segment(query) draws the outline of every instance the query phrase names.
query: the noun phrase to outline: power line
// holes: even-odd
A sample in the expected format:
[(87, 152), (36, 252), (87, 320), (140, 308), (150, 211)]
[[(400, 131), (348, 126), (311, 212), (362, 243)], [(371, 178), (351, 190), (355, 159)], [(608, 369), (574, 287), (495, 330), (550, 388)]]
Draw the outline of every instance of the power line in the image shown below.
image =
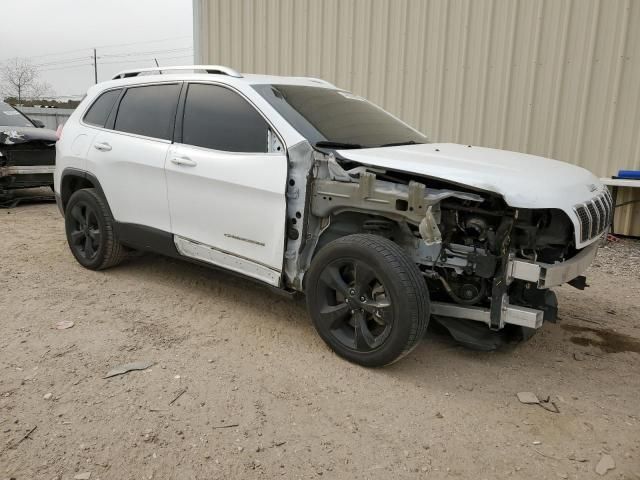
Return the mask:
[(135, 56), (148, 55), (152, 55), (160, 53), (173, 53), (181, 51), (192, 50), (192, 47), (184, 47), (180, 48), (171, 49), (163, 50), (158, 50), (139, 52), (130, 52), (115, 54), (102, 54), (100, 58), (124, 57)]
[(54, 65), (58, 65), (70, 63), (74, 63), (80, 61), (85, 61), (89, 58), (93, 58), (88, 55), (82, 57), (78, 57), (71, 59), (56, 61), (41, 63), (31, 65), (34, 67), (45, 67)]
[[(171, 40), (175, 40), (188, 38), (192, 38), (191, 34), (186, 36), (170, 37), (145, 41), (115, 44), (99, 45), (94, 48), (102, 48), (100, 49), (135, 45), (143, 45), (162, 42)], [(22, 58), (29, 59), (27, 60), (45, 57), (53, 57), (66, 55), (72, 53), (84, 51), (89, 52), (91, 51), (93, 47), (87, 47), (78, 49), (42, 54), (25, 57)], [(11, 57), (0, 60), (1, 64), (11, 59)]]
[(50, 71), (59, 70), (71, 69), (81, 67), (94, 65), (92, 61), (91, 63), (87, 63), (71, 65), (54, 67), (43, 69), (39, 69), (39, 72), (46, 72)]
[(64, 55), (69, 53), (73, 53), (81, 51), (86, 51), (91, 49), (87, 47), (88, 48), (84, 48), (71, 50), (61, 52), (57, 52), (37, 55), (25, 57), (22, 58), (31, 59), (44, 57), (53, 56), (57, 56)]
[[(101, 55), (96, 58), (100, 59), (105, 58), (110, 59), (136, 57), (141, 57), (154, 56), (160, 54), (169, 54), (183, 52), (193, 52), (190, 47), (185, 48), (140, 52), (133, 52), (125, 54), (113, 55)], [(92, 55), (63, 60), (36, 64), (32, 65), (42, 71), (52, 69), (48, 67), (67, 66), (74, 66), (73, 64), (80, 62), (84, 62), (88, 59), (94, 60)]]
[[(161, 54), (166, 54), (182, 52), (193, 51), (192, 47), (180, 47), (182, 48), (146, 51), (131, 52), (116, 54), (104, 54), (97, 57), (100, 58), (117, 58), (138, 57)], [(35, 64), (32, 65), (35, 67), (45, 67), (70, 64), (85, 61), (88, 59), (93, 59), (93, 55), (88, 55), (86, 56), (59, 60)]]
[[(152, 57), (148, 57), (150, 58), (142, 59), (126, 60), (107, 62), (99, 62), (99, 65), (113, 65), (129, 63), (141, 63), (147, 60), (151, 62), (155, 59)], [(162, 57), (155, 57), (159, 60), (169, 60), (183, 58), (192, 58), (192, 55), (180, 55), (182, 56)]]
[(192, 38), (191, 34), (186, 36), (172, 37), (161, 39), (153, 40), (137, 42), (125, 43), (120, 44), (100, 45), (96, 46), (96, 48), (107, 48), (119, 46), (126, 46), (142, 44), (156, 43), (164, 41), (174, 40), (188, 38)]
[[(68, 65), (51, 66), (46, 68), (39, 69), (40, 72), (44, 72), (62, 70), (72, 69), (80, 67), (93, 66), (94, 62), (87, 62), (85, 61), (93, 58), (88, 56), (83, 63)], [(98, 60), (103, 57), (99, 56), (97, 61), (98, 66), (105, 65), (113, 65), (135, 63), (142, 63), (146, 61), (153, 61), (153, 57), (146, 56), (145, 58), (141, 58), (125, 60), (119, 60), (103, 62)], [(192, 58), (192, 54), (187, 54), (183, 55), (166, 57), (160, 56), (154, 57), (160, 60), (170, 60), (184, 58)]]

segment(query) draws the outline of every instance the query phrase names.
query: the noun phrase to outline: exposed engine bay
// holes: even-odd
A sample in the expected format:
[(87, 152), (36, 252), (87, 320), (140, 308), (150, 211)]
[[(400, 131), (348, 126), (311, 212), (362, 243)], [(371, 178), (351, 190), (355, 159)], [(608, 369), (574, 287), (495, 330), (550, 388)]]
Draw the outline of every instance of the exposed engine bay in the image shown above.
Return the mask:
[[(419, 267), (428, 285), (432, 302), (432, 314), (481, 321), (494, 330), (500, 330), (509, 323), (528, 329), (538, 328), (544, 320), (555, 321), (557, 310), (555, 294), (535, 278), (515, 272), (514, 266), (555, 265), (571, 259), (577, 254), (572, 223), (561, 209), (517, 209), (509, 207), (500, 195), (428, 178), (376, 168), (366, 167), (336, 157), (331, 154), (316, 156), (311, 193), (311, 214), (320, 220), (317, 248), (342, 236), (357, 233), (371, 233), (389, 238), (407, 251)], [(578, 288), (584, 288), (584, 277), (571, 278), (571, 283)]]

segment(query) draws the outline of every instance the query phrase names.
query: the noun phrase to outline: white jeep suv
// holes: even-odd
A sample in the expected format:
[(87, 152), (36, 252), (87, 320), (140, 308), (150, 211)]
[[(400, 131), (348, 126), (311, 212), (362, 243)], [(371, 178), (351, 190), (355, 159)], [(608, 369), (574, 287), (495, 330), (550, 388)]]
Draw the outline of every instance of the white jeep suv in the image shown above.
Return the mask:
[(368, 366), (386, 365), (409, 353), (424, 335), (431, 316), (450, 331), (458, 341), (488, 350), (514, 334), (527, 337), (546, 320), (555, 321), (557, 302), (550, 288), (567, 282), (584, 289), (583, 273), (590, 264), (611, 220), (612, 202), (607, 190), (588, 170), (536, 156), (466, 145), (430, 143), (424, 135), (363, 98), (318, 79), (240, 74), (222, 66), (190, 66), (128, 71), (92, 88), (66, 124), (57, 145), (55, 189), (71, 251), (81, 265), (96, 270), (116, 265), (132, 250), (150, 251), (232, 271), (290, 293), (304, 292), (315, 328), (330, 347), (346, 359)]

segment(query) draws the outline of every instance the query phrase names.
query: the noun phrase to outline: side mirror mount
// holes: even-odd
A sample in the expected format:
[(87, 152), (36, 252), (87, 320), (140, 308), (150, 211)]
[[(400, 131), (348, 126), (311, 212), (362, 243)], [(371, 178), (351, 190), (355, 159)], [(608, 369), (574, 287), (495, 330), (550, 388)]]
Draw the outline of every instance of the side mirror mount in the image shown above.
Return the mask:
[(32, 123), (38, 128), (45, 128), (45, 124), (40, 120), (34, 119), (32, 119)]
[(268, 153), (284, 153), (284, 148), (277, 135), (273, 132), (271, 128), (268, 128), (267, 133)]

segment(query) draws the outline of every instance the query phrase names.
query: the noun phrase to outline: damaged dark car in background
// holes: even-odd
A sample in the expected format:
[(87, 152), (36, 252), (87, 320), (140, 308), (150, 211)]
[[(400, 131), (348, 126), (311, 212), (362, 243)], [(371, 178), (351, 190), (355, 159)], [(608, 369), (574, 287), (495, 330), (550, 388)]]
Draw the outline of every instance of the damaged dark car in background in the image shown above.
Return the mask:
[(53, 183), (53, 174), (55, 163), (55, 144), (57, 136), (55, 131), (44, 128), (41, 122), (30, 119), (19, 111), (6, 103), (0, 101), (0, 206), (10, 206), (16, 203), (15, 192), (20, 189), (40, 187), (51, 187)]

